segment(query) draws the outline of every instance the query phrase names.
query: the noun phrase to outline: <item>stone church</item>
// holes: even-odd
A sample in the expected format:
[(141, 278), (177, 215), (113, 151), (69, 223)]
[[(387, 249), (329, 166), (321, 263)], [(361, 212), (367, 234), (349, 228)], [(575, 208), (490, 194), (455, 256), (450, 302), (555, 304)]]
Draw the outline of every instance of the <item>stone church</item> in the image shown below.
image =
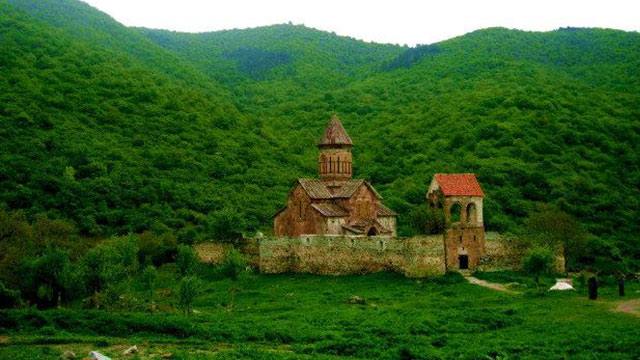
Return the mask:
[[(334, 116), (330, 121), (319, 143), (318, 179), (298, 179), (289, 193), (286, 206), (274, 216), (274, 236), (247, 239), (244, 250), (263, 273), (308, 273), (337, 275), (344, 274), (361, 274), (379, 271), (394, 271), (410, 277), (421, 277), (443, 274), (448, 271), (496, 270), (519, 269), (524, 251), (513, 247), (498, 235), (485, 236), (483, 217), (484, 193), (475, 175), (470, 173), (435, 174), (426, 190), (426, 205), (442, 212), (446, 221), (443, 231), (437, 234), (426, 234), (409, 237), (396, 237), (396, 214), (382, 203), (382, 198), (368, 181), (352, 178), (352, 142), (338, 118)], [(556, 271), (564, 273), (564, 259), (561, 248), (556, 254)]]
[(330, 120), (318, 145), (319, 151), (318, 165), (319, 179), (298, 178), (289, 194), (286, 206), (274, 215), (274, 235), (278, 237), (328, 236), (339, 236), (356, 237), (361, 236), (396, 237), (396, 213), (382, 204), (382, 198), (368, 181), (352, 178), (352, 141), (338, 118), (334, 115)]

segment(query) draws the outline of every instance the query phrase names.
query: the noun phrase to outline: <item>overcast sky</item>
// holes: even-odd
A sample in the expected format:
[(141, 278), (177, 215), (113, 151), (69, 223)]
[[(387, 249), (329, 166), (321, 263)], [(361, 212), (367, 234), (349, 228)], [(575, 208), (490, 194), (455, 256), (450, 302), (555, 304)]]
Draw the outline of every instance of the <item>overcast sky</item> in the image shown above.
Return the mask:
[(251, 27), (290, 22), (370, 41), (411, 45), (433, 43), (478, 29), (497, 26), (527, 30), (545, 31), (567, 26), (578, 27), (602, 27), (640, 31), (640, 0), (608, 0), (604, 1), (576, 0), (444, 0), (437, 1), (399, 0), (380, 1), (376, 0), (155, 0), (84, 0), (88, 3), (107, 13), (125, 25), (167, 29), (179, 31), (198, 32)]

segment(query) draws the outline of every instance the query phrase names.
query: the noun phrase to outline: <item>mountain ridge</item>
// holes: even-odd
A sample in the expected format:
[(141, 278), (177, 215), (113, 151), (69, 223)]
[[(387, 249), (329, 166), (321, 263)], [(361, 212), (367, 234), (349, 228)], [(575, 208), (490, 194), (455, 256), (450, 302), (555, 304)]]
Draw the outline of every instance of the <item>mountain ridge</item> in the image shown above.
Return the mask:
[(8, 125), (1, 132), (0, 207), (73, 220), (86, 235), (98, 236), (150, 230), (175, 232), (182, 242), (208, 238), (221, 223), (247, 233), (270, 228), (271, 216), (282, 204), (293, 179), (316, 175), (316, 142), (329, 116), (337, 112), (354, 141), (354, 172), (375, 183), (389, 206), (400, 214), (400, 234), (413, 234), (412, 217), (420, 211), (429, 179), (435, 172), (475, 172), (487, 191), (486, 224), (490, 230), (513, 231), (541, 204), (549, 203), (575, 216), (594, 235), (609, 239), (630, 254), (638, 254), (634, 244), (624, 240), (637, 232), (640, 179), (640, 73), (640, 34), (615, 30), (567, 29), (539, 33), (490, 28), (426, 46), (410, 48), (368, 43), (298, 26), (288, 25), (198, 35), (125, 27), (88, 6), (79, 6), (80, 12), (61, 15), (60, 4), (78, 4), (74, 1), (5, 0), (0, 11), (0, 40), (7, 51), (0, 53), (1, 121)]

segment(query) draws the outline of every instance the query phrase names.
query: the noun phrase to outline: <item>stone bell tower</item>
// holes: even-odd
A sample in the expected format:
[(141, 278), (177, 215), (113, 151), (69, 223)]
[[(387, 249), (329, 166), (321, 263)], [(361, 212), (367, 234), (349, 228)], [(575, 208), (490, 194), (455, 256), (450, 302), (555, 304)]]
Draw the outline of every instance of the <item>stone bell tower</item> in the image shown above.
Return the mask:
[(319, 175), (321, 180), (331, 181), (338, 180), (349, 180), (352, 176), (352, 156), (351, 149), (353, 144), (351, 139), (346, 132), (341, 122), (336, 115), (333, 115), (329, 122), (321, 139), (318, 145), (320, 151), (318, 165), (319, 163)]

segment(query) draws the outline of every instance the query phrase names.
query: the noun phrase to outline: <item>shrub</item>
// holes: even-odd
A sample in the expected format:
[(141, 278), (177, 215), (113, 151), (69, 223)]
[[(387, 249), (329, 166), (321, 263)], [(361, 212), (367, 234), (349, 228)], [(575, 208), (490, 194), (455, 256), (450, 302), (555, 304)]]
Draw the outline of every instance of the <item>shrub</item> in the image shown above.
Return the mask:
[(537, 247), (529, 250), (523, 259), (522, 267), (524, 271), (533, 276), (537, 287), (539, 286), (539, 279), (541, 275), (548, 274), (553, 271), (554, 257), (552, 251), (545, 247)]
[(16, 306), (20, 304), (21, 299), (20, 298), (20, 291), (10, 289), (4, 286), (6, 285), (0, 280), (0, 308), (11, 308)]
[(189, 275), (193, 273), (198, 263), (198, 259), (197, 255), (195, 251), (191, 246), (185, 245), (179, 245), (177, 249), (176, 261), (176, 265), (178, 269), (181, 276), (185, 276)]
[(68, 299), (72, 289), (76, 284), (71, 262), (68, 255), (65, 251), (54, 248), (48, 248), (41, 256), (25, 259), (20, 269), (23, 279), (21, 284), (23, 292), (28, 299), (34, 302), (40, 307), (50, 307), (56, 305), (60, 305), (60, 302), (63, 298)]
[(148, 265), (142, 272), (141, 284), (142, 284), (144, 290), (148, 292), (149, 299), (153, 299), (153, 294), (155, 289), (155, 285), (157, 277), (157, 272), (156, 268), (152, 265)]
[(443, 232), (445, 227), (445, 218), (442, 209), (429, 207), (424, 205), (415, 208), (410, 212), (409, 217), (411, 226), (414, 231), (419, 234), (438, 234)]
[(241, 272), (246, 268), (247, 263), (244, 257), (237, 249), (232, 249), (227, 252), (225, 259), (221, 265), (221, 271), (223, 275), (232, 279), (236, 280)]
[(145, 264), (150, 262), (157, 266), (173, 261), (177, 252), (177, 244), (175, 236), (170, 233), (165, 233), (161, 235), (157, 235), (150, 231), (146, 231), (138, 236), (138, 258), (140, 263)]
[(138, 260), (137, 256), (138, 250), (137, 244), (134, 238), (130, 237), (123, 237), (109, 240), (100, 244), (88, 251), (81, 261), (83, 269), (83, 273), (86, 284), (89, 289), (95, 292), (102, 290), (109, 284), (123, 279), (134, 274), (138, 269)]
[(526, 221), (526, 233), (528, 238), (534, 243), (540, 246), (556, 249), (561, 248), (563, 249), (567, 267), (573, 269), (578, 268), (580, 258), (584, 256), (584, 252), (586, 248), (587, 234), (582, 228), (575, 218), (566, 213), (548, 205), (543, 205), (535, 212), (530, 215)]
[(193, 276), (183, 277), (180, 283), (178, 305), (180, 309), (182, 309), (185, 314), (191, 314), (192, 310), (192, 306), (195, 299), (201, 292), (201, 281), (196, 277)]
[(224, 242), (233, 242), (242, 238), (242, 233), (240, 229), (245, 229), (245, 222), (243, 217), (235, 211), (231, 209), (224, 209), (209, 214), (206, 221), (207, 223), (207, 232), (214, 235), (213, 236), (216, 240)]

